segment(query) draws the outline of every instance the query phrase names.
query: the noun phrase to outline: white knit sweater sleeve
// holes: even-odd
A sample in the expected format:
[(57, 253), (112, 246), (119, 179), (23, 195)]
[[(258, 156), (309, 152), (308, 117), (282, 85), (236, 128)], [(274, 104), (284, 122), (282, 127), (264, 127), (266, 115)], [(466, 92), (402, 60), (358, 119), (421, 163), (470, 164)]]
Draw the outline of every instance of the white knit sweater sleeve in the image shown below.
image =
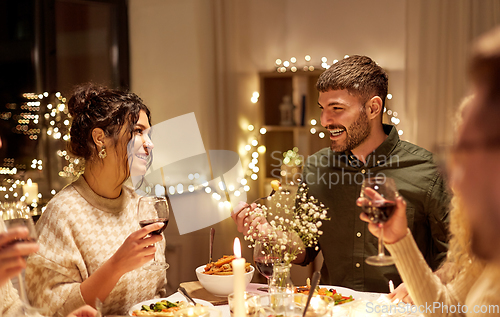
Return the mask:
[(20, 311), (22, 304), (17, 291), (13, 286), (10, 281), (0, 288), (0, 301), (1, 311), (2, 317), (12, 317), (16, 316)]
[(386, 244), (386, 248), (389, 250), (395, 261), (396, 266), (413, 300), (421, 312), (426, 316), (463, 316), (466, 314), (454, 313), (438, 308), (439, 304), (442, 308), (443, 305), (458, 307), (458, 304), (464, 305), (469, 290), (474, 283), (477, 277), (466, 274), (461, 274), (451, 283), (446, 285), (442, 284), (441, 280), (435, 275), (427, 264), (416, 244), (409, 229), (407, 236), (394, 244)]

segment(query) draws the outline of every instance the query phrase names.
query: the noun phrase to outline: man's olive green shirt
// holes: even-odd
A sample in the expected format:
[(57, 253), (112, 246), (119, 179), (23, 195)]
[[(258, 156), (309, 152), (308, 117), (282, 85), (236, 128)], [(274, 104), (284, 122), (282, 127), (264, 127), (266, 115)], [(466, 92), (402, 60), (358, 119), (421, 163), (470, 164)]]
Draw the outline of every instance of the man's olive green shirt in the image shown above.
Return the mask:
[[(411, 231), (419, 248), (430, 267), (435, 271), (445, 258), (448, 247), (448, 213), (450, 197), (447, 188), (430, 152), (406, 141), (401, 141), (395, 127), (384, 124), (384, 130), (388, 137), (377, 149), (366, 158), (366, 163), (359, 161), (351, 152), (337, 153), (328, 148), (322, 149), (307, 159), (303, 173), (303, 180), (309, 187), (309, 195), (313, 196), (329, 208), (328, 213), (329, 221), (324, 221), (321, 229), (324, 233), (319, 240), (319, 245), (324, 257), (322, 272), (322, 283), (326, 285), (343, 286), (359, 291), (382, 292), (389, 292), (388, 281), (392, 280), (396, 286), (402, 282), (395, 265), (381, 267), (371, 266), (364, 262), (367, 257), (377, 254), (377, 238), (370, 233), (365, 222), (360, 220), (359, 215), (362, 210), (356, 204), (356, 200), (359, 196), (363, 178), (385, 175), (394, 179), (398, 190), (407, 203), (407, 211), (408, 227)], [(306, 254), (305, 265), (313, 261), (319, 251), (309, 248)]]

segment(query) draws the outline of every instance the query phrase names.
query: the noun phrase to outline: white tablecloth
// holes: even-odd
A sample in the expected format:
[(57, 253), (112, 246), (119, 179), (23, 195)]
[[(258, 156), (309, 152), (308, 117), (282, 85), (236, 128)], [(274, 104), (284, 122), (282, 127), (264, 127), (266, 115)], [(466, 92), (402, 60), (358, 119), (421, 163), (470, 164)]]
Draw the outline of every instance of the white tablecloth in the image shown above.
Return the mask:
[[(335, 306), (337, 311), (332, 313), (335, 317), (340, 316), (380, 316), (380, 314), (372, 313), (374, 314), (367, 313), (368, 307), (373, 307), (373, 305), (367, 307), (367, 302), (370, 302), (375, 305), (393, 305), (389, 302), (384, 300), (384, 294), (380, 293), (362, 292), (355, 291), (347, 288), (334, 286), (320, 285), (320, 287), (331, 288), (335, 289), (336, 291), (344, 296), (353, 296), (357, 301), (343, 305)], [(268, 286), (263, 284), (250, 283), (246, 289), (247, 292), (262, 294), (267, 294), (267, 292), (258, 290), (258, 288)], [(222, 317), (230, 317), (229, 305), (225, 305), (213, 306), (222, 312)], [(422, 316), (419, 314), (395, 314), (395, 316)], [(173, 295), (180, 295), (178, 292)], [(349, 311), (348, 306), (352, 306)]]

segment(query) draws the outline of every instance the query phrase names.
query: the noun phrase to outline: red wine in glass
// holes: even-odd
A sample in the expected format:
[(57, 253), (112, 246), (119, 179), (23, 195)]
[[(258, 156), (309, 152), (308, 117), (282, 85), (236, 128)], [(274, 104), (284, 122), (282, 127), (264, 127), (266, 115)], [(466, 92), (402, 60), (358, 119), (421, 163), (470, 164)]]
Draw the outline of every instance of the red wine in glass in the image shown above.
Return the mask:
[(278, 261), (278, 258), (272, 257), (272, 258), (264, 256), (260, 257), (254, 258), (254, 262), (256, 267), (260, 274), (264, 276), (267, 280), (268, 279), (272, 276), (273, 272), (273, 265), (275, 261)]
[(164, 224), (163, 227), (157, 230), (150, 232), (150, 234), (155, 235), (160, 235), (166, 228), (168, 224), (169, 220), (170, 219), (164, 218), (157, 218), (155, 219), (145, 220), (141, 220), (139, 223), (141, 227), (144, 227), (151, 224), (156, 223), (162, 223)]
[(363, 211), (369, 218), (373, 223), (378, 224), (382, 224), (388, 221), (390, 217), (391, 217), (395, 210), (396, 205), (395, 201), (373, 201), (371, 206), (364, 206)]
[(280, 260), (275, 251), (274, 244), (270, 242), (268, 238), (264, 237), (255, 241), (253, 256), (254, 262), (256, 267), (260, 274), (266, 278), (269, 286), (270, 279), (273, 274), (273, 267), (274, 263)]
[[(138, 221), (140, 226), (144, 227), (150, 224), (157, 223), (163, 223), (163, 225), (160, 229), (150, 232), (151, 235), (161, 235), (166, 228), (169, 220), (169, 206), (167, 201), (165, 197), (153, 196), (145, 196), (140, 198), (138, 202), (137, 213)], [(156, 254), (154, 260), (150, 264), (143, 267), (144, 269), (151, 270), (165, 270), (170, 266), (164, 261), (156, 261)]]
[(363, 200), (362, 206), (363, 212), (367, 215), (371, 222), (379, 226), (378, 250), (378, 254), (367, 258), (365, 263), (376, 266), (385, 266), (394, 264), (392, 257), (385, 255), (383, 240), (383, 236), (384, 230), (383, 226), (390, 218), (393, 214), (396, 208), (396, 199), (399, 195), (395, 183), (394, 179), (384, 176), (378, 177), (368, 178), (364, 180), (361, 189), (360, 196)]

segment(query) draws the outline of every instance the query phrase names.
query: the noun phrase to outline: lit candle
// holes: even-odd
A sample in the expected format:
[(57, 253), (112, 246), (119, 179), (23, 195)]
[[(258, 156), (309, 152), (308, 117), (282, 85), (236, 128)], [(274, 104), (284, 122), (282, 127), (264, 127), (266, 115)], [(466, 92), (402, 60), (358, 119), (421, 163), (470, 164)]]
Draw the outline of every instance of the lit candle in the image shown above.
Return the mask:
[(37, 200), (38, 194), (38, 184), (31, 181), (31, 179), (28, 179), (26, 184), (22, 186), (23, 190), (23, 195), (26, 196), (26, 203), (30, 204), (33, 203), (33, 200)]
[(239, 239), (236, 237), (234, 241), (234, 245), (233, 250), (236, 257), (232, 262), (233, 273), (234, 283), (233, 281), (234, 303), (233, 309), (234, 313), (234, 317), (244, 317), (245, 315), (244, 297), (245, 287), (245, 276), (244, 278), (245, 270), (245, 259), (241, 257), (241, 247)]
[(389, 287), (390, 293), (393, 293), (394, 291), (394, 285), (392, 280), (390, 280), (389, 283)]

